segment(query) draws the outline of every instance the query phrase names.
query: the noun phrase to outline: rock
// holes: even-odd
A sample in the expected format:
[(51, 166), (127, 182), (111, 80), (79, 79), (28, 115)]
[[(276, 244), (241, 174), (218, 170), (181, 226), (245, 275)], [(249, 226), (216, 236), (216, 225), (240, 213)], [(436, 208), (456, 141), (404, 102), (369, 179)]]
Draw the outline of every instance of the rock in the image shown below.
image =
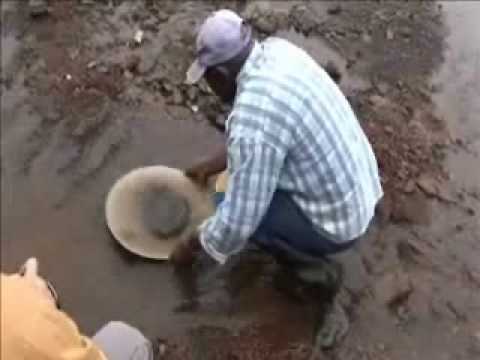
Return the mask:
[(143, 75), (147, 74), (153, 71), (158, 63), (159, 55), (158, 49), (150, 49), (152, 50), (145, 51), (142, 57), (138, 66), (138, 72)]
[(261, 32), (266, 33), (264, 34), (270, 35), (276, 32), (277, 30), (277, 25), (275, 20), (272, 16), (264, 15), (263, 16), (259, 16), (254, 22), (254, 26)]
[(141, 61), (141, 59), (139, 55), (137, 54), (130, 54), (125, 58), (124, 67), (124, 68), (132, 73), (136, 73), (138, 70), (139, 65)]
[(183, 104), (184, 100), (183, 96), (180, 90), (176, 88), (173, 88), (172, 90), (171, 103), (175, 105), (179, 105)]
[(292, 9), (290, 13), (290, 17), (294, 27), (303, 34), (307, 36), (316, 28), (318, 21), (318, 15), (311, 9), (304, 5), (295, 5)]
[(339, 15), (342, 11), (343, 10), (340, 4), (337, 4), (327, 9), (327, 13), (330, 15)]
[(253, 4), (248, 6), (244, 12), (243, 17), (249, 20), (253, 27), (259, 31), (268, 35), (274, 33), (277, 29), (277, 25), (274, 17), (271, 10), (267, 7), (262, 6), (259, 4)]
[(389, 40), (393, 40), (394, 38), (394, 33), (391, 29), (387, 29), (386, 34), (386, 39)]
[(389, 101), (384, 97), (379, 95), (375, 95), (375, 94), (369, 97), (369, 103), (376, 108), (382, 107), (388, 105)]
[(380, 95), (384, 96), (385, 95), (388, 93), (390, 87), (389, 87), (388, 83), (384, 82), (379, 82), (381, 83), (376, 84), (376, 87)]
[(424, 176), (417, 180), (417, 184), (420, 189), (427, 195), (432, 197), (436, 197), (438, 196), (440, 192), (439, 185), (438, 181), (437, 181), (431, 177), (427, 176)]
[(363, 33), (361, 37), (363, 42), (369, 44), (372, 42), (372, 36), (367, 33)]
[(408, 27), (404, 27), (400, 29), (399, 32), (400, 35), (405, 38), (410, 38), (411, 36), (411, 29)]
[(398, 198), (393, 204), (391, 218), (393, 222), (400, 223), (407, 223), (427, 225), (431, 223), (431, 204), (421, 193), (417, 193), (410, 196)]
[(409, 275), (401, 271), (396, 271), (396, 272), (387, 274), (378, 282), (375, 288), (375, 294), (379, 300), (389, 307), (396, 307), (400, 305), (408, 299), (413, 290), (413, 287)]
[(402, 191), (406, 194), (410, 194), (414, 192), (416, 188), (416, 186), (415, 181), (411, 180), (409, 180), (404, 186), (402, 189)]
[(192, 86), (188, 88), (187, 93), (188, 99), (191, 101), (195, 101), (197, 98), (197, 91), (195, 87)]
[(144, 36), (144, 31), (139, 29), (135, 32), (133, 39), (135, 44), (138, 46), (142, 44)]
[(48, 4), (47, 0), (29, 0), (28, 4), (30, 16), (35, 18), (48, 15), (49, 11)]
[(328, 74), (336, 83), (340, 83), (341, 81), (342, 75), (340, 70), (338, 66), (332, 61), (328, 61), (324, 68), (325, 70)]

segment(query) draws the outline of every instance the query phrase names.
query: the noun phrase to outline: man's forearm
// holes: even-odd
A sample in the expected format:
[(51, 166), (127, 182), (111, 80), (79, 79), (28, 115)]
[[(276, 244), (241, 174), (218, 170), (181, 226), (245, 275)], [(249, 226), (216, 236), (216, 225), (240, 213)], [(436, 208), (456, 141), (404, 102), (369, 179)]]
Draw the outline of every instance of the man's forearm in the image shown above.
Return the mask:
[(225, 170), (227, 166), (227, 148), (225, 144), (218, 147), (213, 155), (204, 162), (205, 167), (208, 169), (208, 175), (211, 176), (219, 173)]

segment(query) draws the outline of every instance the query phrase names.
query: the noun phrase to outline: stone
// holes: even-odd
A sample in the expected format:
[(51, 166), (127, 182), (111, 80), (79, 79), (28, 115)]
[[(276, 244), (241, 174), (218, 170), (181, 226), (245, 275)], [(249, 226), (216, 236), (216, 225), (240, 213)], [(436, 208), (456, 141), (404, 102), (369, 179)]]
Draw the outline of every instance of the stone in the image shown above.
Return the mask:
[(273, 34), (277, 29), (277, 25), (275, 19), (271, 16), (267, 15), (263, 15), (255, 19), (254, 24), (254, 25), (259, 31), (269, 35)]
[(422, 176), (417, 182), (418, 187), (423, 191), (426, 195), (434, 197), (438, 196), (439, 192), (440, 192), (439, 187), (439, 185), (437, 181), (431, 177), (426, 176)]
[(184, 100), (184, 98), (180, 90), (176, 88), (173, 88), (171, 100), (172, 104), (176, 105), (180, 105), (183, 104)]
[(126, 56), (124, 64), (124, 68), (132, 73), (136, 73), (138, 70), (139, 65), (141, 61), (141, 59), (139, 55), (137, 54), (130, 54)]
[(386, 39), (389, 40), (393, 40), (394, 38), (394, 33), (391, 29), (387, 29), (386, 34)]
[(158, 62), (159, 58), (159, 53), (158, 49), (152, 48), (152, 49), (145, 51), (141, 58), (140, 62), (138, 66), (138, 72), (141, 74), (147, 74), (153, 71), (155, 68)]
[(30, 16), (35, 18), (47, 15), (49, 14), (48, 4), (47, 0), (29, 0), (28, 4)]
[(389, 307), (396, 307), (401, 304), (405, 302), (413, 291), (413, 287), (409, 275), (401, 271), (397, 271), (395, 272), (386, 274), (377, 284), (375, 288), (375, 294), (378, 299), (383, 303)]
[(386, 95), (389, 90), (390, 87), (389, 87), (388, 83), (384, 82), (381, 82), (377, 84), (376, 87), (380, 95)]
[(393, 204), (391, 218), (393, 222), (400, 223), (407, 223), (416, 224), (427, 225), (431, 223), (431, 205), (429, 201), (423, 196), (419, 193), (400, 199)]
[(190, 208), (187, 200), (180, 195), (166, 188), (158, 188), (146, 191), (143, 195), (143, 219), (146, 226), (151, 232), (161, 238), (165, 238), (177, 235), (183, 231), (188, 225), (190, 217)]
[(373, 95), (369, 97), (369, 103), (376, 108), (381, 107), (388, 105), (389, 101), (384, 97), (379, 95)]
[(325, 70), (328, 74), (336, 83), (340, 83), (341, 82), (342, 74), (339, 68), (336, 63), (330, 60), (331, 61), (328, 61), (324, 68)]
[(342, 11), (343, 10), (340, 4), (333, 6), (327, 9), (327, 13), (330, 15), (339, 15)]
[(304, 5), (297, 5), (292, 8), (290, 13), (290, 17), (295, 28), (303, 34), (308, 36), (317, 26), (318, 22), (318, 15), (311, 9)]
[(402, 27), (404, 28), (401, 28), (399, 32), (402, 37), (406, 38), (410, 38), (411, 36), (411, 29), (407, 27)]

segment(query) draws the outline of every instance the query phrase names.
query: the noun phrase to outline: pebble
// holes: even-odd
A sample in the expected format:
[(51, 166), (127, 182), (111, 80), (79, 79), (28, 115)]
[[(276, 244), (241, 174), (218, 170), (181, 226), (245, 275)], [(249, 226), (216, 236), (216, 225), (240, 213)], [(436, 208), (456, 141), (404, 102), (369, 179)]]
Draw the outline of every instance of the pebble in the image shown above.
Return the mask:
[(46, 0), (30, 0), (28, 4), (29, 8), (30, 16), (34, 18), (35, 18), (48, 15), (49, 11), (48, 6), (48, 4)]
[(406, 300), (413, 291), (413, 287), (409, 276), (405, 273), (400, 271), (395, 271), (397, 272), (387, 274), (378, 282), (375, 291), (376, 295), (385, 305), (389, 306), (393, 306), (402, 302)]
[(363, 42), (368, 44), (372, 42), (372, 37), (367, 33), (363, 33), (362, 36), (362, 40)]
[(388, 100), (382, 96), (378, 95), (373, 95), (369, 97), (369, 103), (375, 107), (379, 107), (384, 106), (388, 103)]
[(144, 32), (140, 29), (136, 31), (134, 36), (134, 40), (137, 45), (139, 45), (143, 42)]
[(391, 29), (387, 29), (386, 36), (387, 40), (393, 40), (394, 38), (394, 33)]
[(337, 5), (330, 7), (327, 11), (327, 13), (330, 15), (339, 15), (342, 11), (343, 10), (341, 6), (342, 5)]

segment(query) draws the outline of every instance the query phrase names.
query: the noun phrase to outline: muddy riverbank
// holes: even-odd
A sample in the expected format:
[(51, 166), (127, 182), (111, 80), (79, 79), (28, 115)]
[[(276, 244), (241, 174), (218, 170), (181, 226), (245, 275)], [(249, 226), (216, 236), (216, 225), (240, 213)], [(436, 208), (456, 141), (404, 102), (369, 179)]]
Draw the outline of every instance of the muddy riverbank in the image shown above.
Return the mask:
[[(340, 257), (347, 271), (339, 302), (347, 311), (351, 328), (344, 341), (330, 352), (314, 356), (335, 359), (474, 359), (480, 355), (480, 270), (478, 266), (480, 229), (480, 173), (477, 168), (480, 145), (478, 109), (480, 54), (477, 24), (480, 8), (477, 3), (323, 2), (233, 2), (71, 1), (51, 2), (49, 15), (33, 19), (17, 1), (2, 1), (1, 148), (1, 270), (10, 272), (28, 256), (38, 256), (44, 273), (57, 286), (65, 308), (89, 335), (110, 319), (131, 322), (151, 336), (165, 338), (170, 345), (170, 358), (311, 358), (316, 328), (311, 316), (316, 304), (298, 305), (271, 286), (275, 268), (267, 257), (247, 255), (225, 269), (192, 274), (175, 274), (169, 265), (142, 261), (119, 248), (106, 232), (103, 210), (105, 196), (114, 181), (132, 168), (156, 164), (184, 167), (210, 151), (223, 136), (208, 124), (226, 112), (204, 84), (191, 88), (184, 86), (183, 77), (192, 55), (195, 26), (212, 10), (226, 5), (237, 10), (250, 20), (261, 38), (274, 33), (301, 45), (323, 65), (333, 62), (342, 76), (340, 85), (350, 99), (378, 155), (387, 196), (380, 223), (357, 249)], [(139, 28), (146, 34), (143, 43), (138, 47), (132, 39)], [(211, 348), (221, 342), (224, 347)]]

